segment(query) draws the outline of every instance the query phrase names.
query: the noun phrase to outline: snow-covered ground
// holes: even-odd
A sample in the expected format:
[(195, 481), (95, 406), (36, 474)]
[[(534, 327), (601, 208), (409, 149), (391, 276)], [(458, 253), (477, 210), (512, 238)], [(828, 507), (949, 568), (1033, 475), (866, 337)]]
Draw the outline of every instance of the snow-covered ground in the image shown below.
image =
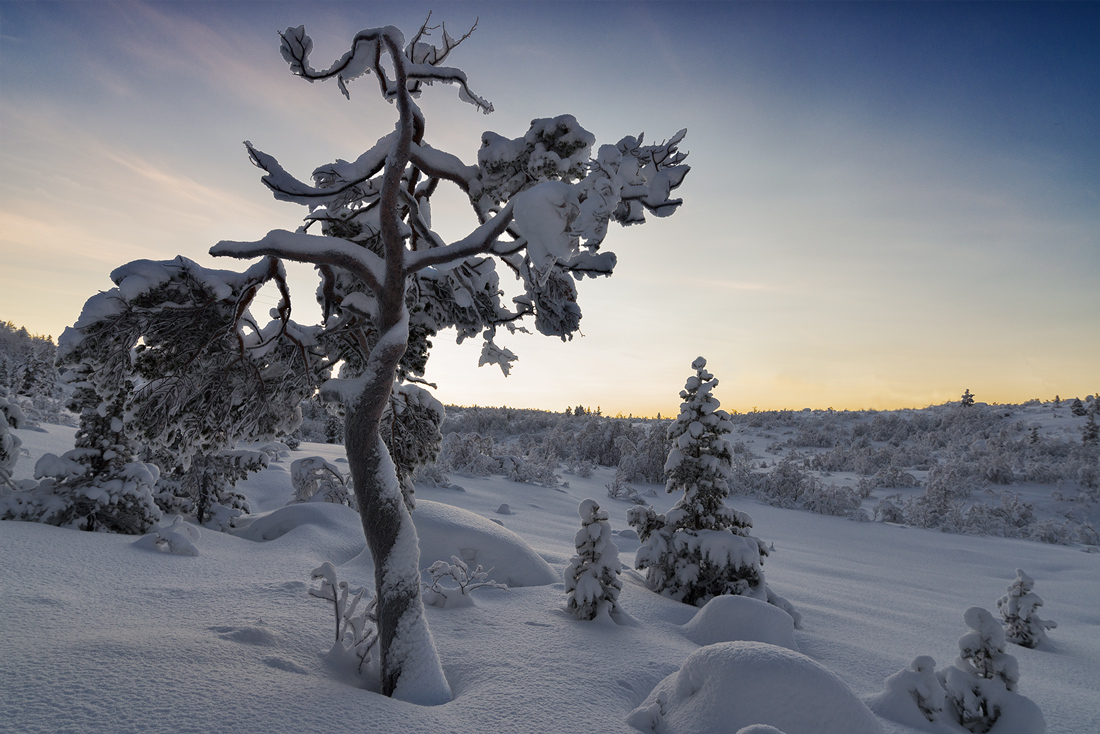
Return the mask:
[[(283, 508), (291, 493), (289, 460), (317, 454), (341, 466), (342, 446), (303, 444), (299, 450), (238, 485), (254, 511), (234, 535), (200, 528), (193, 556), (158, 552), (150, 539), (74, 531), (33, 523), (0, 522), (0, 731), (5, 732), (420, 732), (637, 732), (626, 721), (664, 679), (715, 636), (767, 641), (768, 627), (750, 613), (744, 625), (716, 623), (713, 636), (689, 624), (700, 611), (648, 592), (640, 574), (627, 568), (620, 600), (627, 624), (581, 622), (566, 614), (561, 574), (574, 552), (578, 503), (591, 496), (607, 510), (624, 565), (630, 567), (638, 542), (624, 521), (629, 504), (605, 496), (613, 470), (600, 467), (588, 479), (564, 474), (570, 486), (550, 488), (492, 478), (453, 477), (464, 489), (417, 487), (423, 568), (451, 553), (494, 568), (491, 577), (512, 581), (510, 590), (479, 589), (472, 607), (426, 610), (454, 698), (444, 706), (418, 707), (350, 685), (348, 672), (328, 653), (334, 639), (331, 605), (308, 594), (311, 570), (328, 560), (352, 586), (372, 586), (373, 570), (354, 511), (321, 502)], [(764, 565), (768, 583), (802, 613), (793, 641), (800, 654), (751, 642), (698, 657), (671, 684), (687, 699), (665, 723), (666, 731), (734, 732), (750, 723), (772, 723), (790, 734), (845, 734), (879, 727), (890, 734), (920, 731), (876, 715), (868, 725), (860, 702), (883, 690), (883, 681), (921, 655), (931, 655), (941, 669), (955, 660), (968, 606), (993, 610), (1020, 567), (1035, 579), (1044, 618), (1058, 622), (1047, 645), (1035, 650), (1008, 645), (1020, 666), (1019, 692), (1041, 707), (1051, 733), (1084, 734), (1100, 731), (1100, 554), (1027, 540), (957, 535), (782, 509), (735, 496), (729, 503), (753, 516), (755, 534), (776, 548)], [(29, 454), (17, 464), (16, 478), (28, 477), (39, 455), (71, 449), (73, 428), (46, 425), (45, 432), (16, 430)], [(513, 536), (447, 507), (468, 511), (512, 530), (551, 567), (553, 582)], [(661, 493), (649, 499), (660, 512), (676, 498)], [(746, 710), (775, 721), (737, 721)]]

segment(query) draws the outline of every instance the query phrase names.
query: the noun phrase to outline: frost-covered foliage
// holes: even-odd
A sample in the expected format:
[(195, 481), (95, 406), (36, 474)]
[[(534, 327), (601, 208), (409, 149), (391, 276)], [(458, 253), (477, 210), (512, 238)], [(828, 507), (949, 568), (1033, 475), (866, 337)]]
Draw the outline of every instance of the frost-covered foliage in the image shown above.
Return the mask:
[(68, 407), (81, 415), (75, 449), (61, 457), (46, 456), (35, 474), (46, 479), (20, 498), (19, 511), (5, 510), (6, 515), (92, 530), (143, 534), (161, 515), (154, 498), (170, 511), (194, 513), (198, 520), (226, 528), (247, 506), (231, 490), (232, 483), (262, 466), (261, 459), (247, 454), (221, 454), (238, 440), (268, 437), (293, 430), (297, 416), (293, 405), (313, 389), (309, 370), (295, 370), (295, 362), (310, 362), (303, 342), (309, 336), (290, 322), (285, 308), (265, 333), (248, 314), (247, 303), (265, 281), (282, 276), (277, 263), (265, 261), (242, 274), (205, 269), (184, 258), (164, 262), (134, 261), (111, 273), (117, 287), (89, 298), (77, 323), (61, 334), (57, 358), (73, 391)]
[(575, 543), (577, 551), (564, 571), (564, 580), (567, 597), (566, 608), (572, 614), (581, 620), (592, 620), (602, 615), (615, 615), (619, 613), (618, 597), (623, 585), (620, 579), (621, 567), (618, 557), (618, 550), (613, 541), (607, 512), (602, 510), (596, 500), (586, 499), (580, 503), (578, 510), (582, 527), (576, 534)]
[(20, 438), (12, 433), (9, 429), (16, 428), (21, 428), (25, 425), (26, 417), (18, 406), (0, 396), (0, 499), (10, 491), (19, 488), (12, 480), (12, 472), (19, 457), (19, 452), (22, 442)]
[(430, 392), (411, 383), (394, 384), (387, 408), (381, 419), (380, 434), (394, 462), (405, 501), (410, 510), (414, 508), (414, 489), (413, 478), (418, 468), (435, 462), (441, 448), (442, 438), (440, 427), (445, 418), (444, 406)]
[(1016, 569), (1016, 578), (1009, 586), (1006, 594), (997, 600), (997, 607), (1002, 619), (1006, 639), (1010, 642), (1029, 648), (1036, 648), (1046, 640), (1046, 630), (1055, 629), (1058, 625), (1052, 621), (1042, 620), (1038, 615), (1038, 608), (1043, 605), (1043, 600), (1033, 592), (1034, 580), (1020, 569)]
[(1020, 677), (1016, 658), (1004, 652), (1005, 636), (1002, 627), (986, 609), (971, 606), (964, 614), (964, 620), (972, 630), (960, 638), (958, 644), (960, 653), (953, 666), (937, 672), (945, 690), (947, 709), (955, 720), (969, 731), (982, 734), (989, 731), (1001, 715), (1008, 693), (1013, 692)]
[(332, 602), (335, 626), (335, 638), (330, 654), (341, 657), (353, 657), (356, 663), (356, 672), (362, 674), (364, 666), (371, 662), (371, 653), (378, 640), (375, 615), (375, 599), (363, 587), (353, 590), (346, 581), (338, 581), (333, 563), (327, 561), (313, 571), (311, 577), (318, 582), (318, 587), (309, 589), (309, 596)]
[[(424, 598), (427, 604), (444, 608), (455, 608), (473, 605), (472, 592), (483, 587), (506, 590), (508, 586), (493, 580), (488, 576), (492, 569), (486, 570), (479, 564), (472, 572), (466, 562), (456, 556), (451, 556), (451, 564), (440, 559), (424, 570), (431, 576), (431, 582), (424, 584), (425, 593)], [(443, 582), (449, 578), (448, 584)]]
[(10, 396), (19, 395), (58, 398), (62, 389), (59, 374), (54, 365), (56, 348), (50, 336), (32, 334), (24, 327), (17, 327), (12, 321), (0, 321), (0, 395)]
[(81, 410), (81, 421), (75, 437), (75, 448), (59, 457), (47, 453), (36, 463), (34, 475), (40, 482), (28, 482), (9, 495), (0, 499), (0, 519), (40, 522), (85, 530), (143, 535), (163, 515), (154, 499), (154, 489), (160, 473), (158, 467), (139, 460), (140, 447), (123, 430), (123, 422), (115, 416), (122, 411), (119, 401), (107, 405), (102, 416), (97, 408), (100, 402), (87, 386), (81, 386), (75, 391), (71, 405)]
[(291, 464), (291, 480), (294, 494), (287, 504), (299, 502), (319, 501), (345, 505), (354, 509), (356, 508), (354, 495), (348, 485), (348, 480), (336, 466), (319, 456), (313, 456), (294, 460)]
[(156, 486), (155, 500), (162, 510), (169, 513), (193, 516), (199, 524), (222, 530), (233, 527), (237, 518), (251, 511), (244, 496), (233, 489), (237, 482), (268, 466), (268, 455), (262, 451), (240, 450), (225, 450), (213, 455), (194, 455), (187, 465), (172, 465), (173, 456), (168, 452), (153, 456), (152, 461), (160, 467), (172, 467), (162, 472)]
[(636, 567), (645, 570), (648, 582), (656, 591), (684, 603), (702, 606), (712, 597), (723, 594), (745, 595), (773, 603), (796, 615), (787, 602), (767, 589), (761, 564), (769, 552), (764, 542), (750, 534), (752, 518), (725, 505), (732, 464), (732, 446), (726, 437), (733, 429), (728, 416), (712, 393), (718, 381), (706, 369), (706, 360), (700, 357), (691, 364), (696, 374), (689, 377), (681, 394), (681, 413), (667, 430), (673, 444), (666, 463), (668, 492), (683, 491), (683, 495), (667, 513), (661, 514), (649, 507), (636, 506), (628, 512), (628, 520), (643, 542), (636, 555)]

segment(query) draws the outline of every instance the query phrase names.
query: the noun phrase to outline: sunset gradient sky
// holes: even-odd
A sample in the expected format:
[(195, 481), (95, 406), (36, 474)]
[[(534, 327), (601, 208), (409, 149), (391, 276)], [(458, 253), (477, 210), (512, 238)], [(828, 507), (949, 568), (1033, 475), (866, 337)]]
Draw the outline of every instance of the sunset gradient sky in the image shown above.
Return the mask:
[[(277, 31), (304, 23), (315, 42), (314, 66), (328, 66), (361, 28), (395, 24), (411, 37), (431, 7), (456, 37), (478, 19), (477, 32), (449, 59), (497, 109), (490, 117), (459, 101), (455, 88), (431, 87), (422, 98), (431, 143), (473, 163), (483, 130), (520, 136), (532, 118), (571, 113), (604, 144), (644, 131), (648, 140), (666, 138), (685, 126), (692, 170), (679, 193), (686, 202), (676, 216), (628, 229), (613, 227), (604, 246), (620, 256), (614, 277), (579, 284), (583, 336), (566, 343), (538, 335), (501, 338), (521, 358), (506, 380), (495, 367), (476, 368), (480, 345), (439, 335), (428, 375), (446, 403), (563, 409), (570, 404), (600, 405), (604, 413), (673, 414), (692, 359), (702, 354), (722, 383), (716, 392), (726, 408), (916, 408), (955, 399), (967, 388), (985, 402), (1011, 402), (1097, 392), (1100, 381), (1100, 3), (401, 2), (0, 2), (0, 8), (0, 318), (56, 337), (93, 293), (110, 287), (109, 271), (130, 259), (185, 256), (212, 267), (244, 267), (205, 254), (216, 241), (257, 239), (274, 227), (295, 229), (305, 211), (271, 199), (240, 143), (249, 139), (301, 178), (335, 158), (353, 159), (391, 129), (396, 115), (369, 79), (352, 83), (350, 102), (331, 84), (309, 84), (291, 75), (279, 54)], [(460, 237), (475, 223), (458, 193), (434, 212), (445, 237)], [(292, 278), (298, 321), (314, 321), (313, 273), (297, 267)]]

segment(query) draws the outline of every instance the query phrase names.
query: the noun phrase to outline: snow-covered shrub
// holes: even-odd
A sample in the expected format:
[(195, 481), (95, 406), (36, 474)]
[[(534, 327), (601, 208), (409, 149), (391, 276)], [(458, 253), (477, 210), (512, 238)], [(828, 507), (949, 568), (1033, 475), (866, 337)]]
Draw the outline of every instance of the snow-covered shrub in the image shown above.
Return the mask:
[(902, 506), (901, 493), (895, 493), (882, 498), (876, 503), (873, 509), (874, 520), (880, 522), (885, 522), (901, 524), (905, 522), (905, 515)]
[(960, 638), (958, 644), (960, 653), (954, 665), (937, 673), (946, 693), (946, 708), (956, 722), (975, 734), (984, 734), (990, 730), (1000, 717), (1009, 693), (1014, 690), (1019, 678), (1017, 659), (1004, 651), (1005, 637), (1003, 628), (986, 609), (971, 606), (964, 614), (964, 620), (972, 630)]
[(1033, 523), (1027, 527), (1027, 537), (1045, 543), (1057, 545), (1068, 545), (1074, 541), (1076, 534), (1076, 524), (1068, 520), (1059, 521), (1052, 518), (1048, 518)]
[(494, 442), (492, 438), (475, 433), (448, 433), (443, 440), (440, 454), (437, 461), (449, 473), (474, 477), (488, 477), (499, 465), (493, 458), (493, 450)]
[[(441, 560), (435, 562), (425, 570), (431, 577), (431, 583), (424, 583), (424, 600), (427, 604), (444, 608), (455, 608), (473, 605), (472, 592), (483, 587), (506, 590), (509, 586), (497, 582), (488, 577), (492, 569), (485, 571), (480, 564), (472, 572), (464, 561), (456, 556), (451, 556), (452, 563)], [(444, 584), (443, 579), (450, 579), (454, 586)]]
[(567, 610), (580, 619), (589, 621), (604, 614), (611, 616), (619, 613), (618, 598), (622, 585), (620, 578), (621, 566), (618, 557), (618, 550), (613, 541), (607, 512), (602, 510), (596, 500), (586, 499), (580, 503), (578, 510), (582, 525), (575, 538), (577, 552), (564, 572), (565, 590), (567, 594)]
[(766, 479), (757, 487), (757, 495), (766, 502), (775, 506), (789, 508), (794, 507), (801, 498), (811, 480), (808, 474), (800, 466), (801, 460), (792, 454), (788, 454), (767, 474)]
[(630, 484), (621, 470), (617, 470), (611, 482), (605, 485), (607, 490), (607, 496), (612, 499), (616, 499), (625, 500), (640, 505), (647, 504), (645, 498)]
[(802, 498), (802, 507), (807, 510), (821, 514), (845, 517), (854, 517), (861, 505), (862, 499), (858, 491), (852, 488), (835, 485), (826, 485), (816, 478), (807, 483)]
[(363, 667), (371, 661), (371, 652), (378, 640), (375, 615), (375, 597), (368, 595), (366, 603), (360, 605), (367, 590), (363, 588), (352, 590), (346, 581), (338, 581), (333, 563), (327, 561), (312, 571), (311, 578), (318, 581), (318, 587), (309, 589), (308, 595), (332, 602), (335, 624), (335, 639), (329, 655), (353, 656), (358, 674), (363, 672)]
[(341, 504), (352, 508), (356, 507), (355, 499), (346, 479), (336, 466), (318, 455), (295, 460), (291, 464), (291, 480), (294, 494), (287, 504), (299, 502), (320, 501)]
[(649, 507), (636, 506), (628, 511), (628, 521), (642, 540), (636, 556), (636, 567), (645, 570), (648, 582), (656, 591), (679, 601), (700, 606), (718, 594), (746, 595), (774, 603), (795, 615), (789, 604), (766, 587), (761, 563), (769, 552), (764, 542), (750, 534), (753, 522), (747, 514), (731, 509), (723, 503), (729, 492), (733, 449), (726, 437), (734, 428), (712, 392), (718, 381), (706, 369), (706, 360), (700, 357), (691, 364), (696, 374), (689, 377), (681, 394), (681, 413), (668, 429), (673, 444), (666, 465), (669, 476), (666, 492), (683, 491), (683, 495), (666, 514), (659, 514)]
[(1057, 628), (1056, 622), (1043, 620), (1038, 617), (1037, 611), (1043, 604), (1043, 600), (1033, 592), (1034, 580), (1020, 569), (1016, 569), (1016, 578), (1009, 586), (1006, 594), (997, 600), (997, 608), (1002, 618), (1006, 640), (1028, 648), (1038, 647), (1046, 638), (1046, 630)]

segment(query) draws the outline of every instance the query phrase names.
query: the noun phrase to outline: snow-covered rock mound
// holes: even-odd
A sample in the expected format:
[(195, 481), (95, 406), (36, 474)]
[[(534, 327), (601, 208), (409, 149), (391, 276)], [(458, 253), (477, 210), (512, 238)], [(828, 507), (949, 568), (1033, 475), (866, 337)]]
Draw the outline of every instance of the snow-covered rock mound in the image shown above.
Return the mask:
[(750, 597), (723, 595), (712, 599), (696, 613), (692, 619), (681, 628), (685, 636), (697, 644), (705, 646), (727, 641), (752, 641), (766, 643), (798, 651), (794, 636), (794, 626), (792, 617), (778, 607)]
[(481, 565), (486, 570), (492, 569), (489, 575), (492, 580), (512, 586), (538, 586), (560, 582), (561, 578), (519, 535), (475, 513), (453, 506), (420, 499), (413, 514), (420, 542), (421, 566), (425, 567), (438, 560), (448, 560), (453, 556), (459, 557), (472, 568)]
[(629, 714), (626, 722), (642, 731), (666, 734), (696, 734), (700, 732), (733, 731), (759, 724), (772, 726), (787, 734), (883, 734), (877, 719), (834, 673), (808, 657), (783, 647), (757, 642), (723, 642), (701, 648), (686, 659), (679, 670), (660, 682), (641, 705)]

